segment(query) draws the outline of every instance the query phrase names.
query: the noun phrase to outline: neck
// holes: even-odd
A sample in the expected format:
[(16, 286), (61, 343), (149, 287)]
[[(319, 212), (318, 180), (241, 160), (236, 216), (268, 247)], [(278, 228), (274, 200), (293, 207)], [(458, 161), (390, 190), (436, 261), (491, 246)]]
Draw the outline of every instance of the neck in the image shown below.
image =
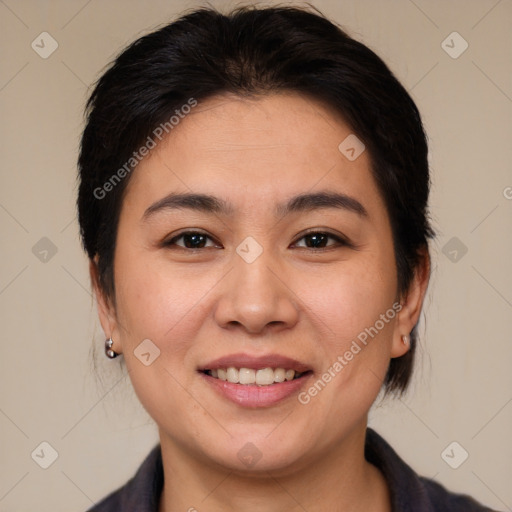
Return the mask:
[(275, 471), (253, 472), (249, 475), (235, 470), (211, 466), (185, 452), (162, 432), (160, 434), (164, 472), (164, 486), (160, 501), (159, 512), (197, 511), (220, 512), (232, 512), (242, 510), (254, 512), (279, 512), (283, 510), (298, 512), (321, 510), (355, 512), (371, 510), (375, 512), (391, 512), (390, 497), (385, 479), (377, 468), (364, 459), (365, 425), (352, 433), (336, 446), (306, 461), (294, 462), (291, 467)]

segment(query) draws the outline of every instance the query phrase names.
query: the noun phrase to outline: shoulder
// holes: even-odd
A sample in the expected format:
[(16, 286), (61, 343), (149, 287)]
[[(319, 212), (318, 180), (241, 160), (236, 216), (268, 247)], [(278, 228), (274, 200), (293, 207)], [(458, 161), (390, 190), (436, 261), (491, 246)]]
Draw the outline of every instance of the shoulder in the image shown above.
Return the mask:
[(117, 490), (113, 492), (91, 508), (86, 511), (89, 512), (108, 512), (121, 511), (122, 504), (121, 506), (123, 500), (122, 496), (124, 488), (124, 486)]
[(160, 444), (152, 449), (135, 474), (126, 484), (110, 494), (92, 507), (86, 512), (157, 512), (160, 496), (163, 486), (163, 470)]
[(489, 508), (482, 505), (468, 495), (454, 493), (449, 491), (440, 484), (432, 480), (422, 477), (418, 477), (424, 487), (435, 512), (496, 512)]
[(393, 511), (398, 512), (494, 512), (489, 508), (485, 507), (468, 495), (452, 493), (440, 484), (434, 481), (417, 475), (412, 468), (407, 465), (384, 439), (372, 429), (368, 428), (365, 447), (365, 458), (380, 470), (386, 479), (392, 500)]

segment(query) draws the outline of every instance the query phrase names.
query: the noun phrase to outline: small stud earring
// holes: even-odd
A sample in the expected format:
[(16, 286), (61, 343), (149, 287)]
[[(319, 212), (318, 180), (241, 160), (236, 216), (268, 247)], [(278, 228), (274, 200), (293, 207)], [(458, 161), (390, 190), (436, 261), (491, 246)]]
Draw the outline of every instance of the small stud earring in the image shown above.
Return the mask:
[(105, 341), (105, 352), (106, 356), (110, 359), (112, 359), (116, 358), (119, 354), (112, 349), (113, 341), (111, 337)]
[(402, 335), (401, 338), (401, 340), (404, 345), (408, 345), (409, 343), (409, 341), (407, 335)]

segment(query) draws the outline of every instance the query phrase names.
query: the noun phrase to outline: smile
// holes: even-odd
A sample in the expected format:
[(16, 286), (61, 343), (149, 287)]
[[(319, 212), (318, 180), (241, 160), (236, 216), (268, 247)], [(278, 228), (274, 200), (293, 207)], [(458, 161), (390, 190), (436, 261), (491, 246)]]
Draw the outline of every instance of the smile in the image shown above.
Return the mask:
[(282, 383), (286, 381), (291, 381), (300, 378), (305, 372), (300, 373), (292, 369), (278, 368), (273, 368), (269, 367), (261, 369), (228, 367), (209, 370), (203, 370), (205, 374), (217, 379), (235, 384), (248, 385), (269, 386), (278, 383)]

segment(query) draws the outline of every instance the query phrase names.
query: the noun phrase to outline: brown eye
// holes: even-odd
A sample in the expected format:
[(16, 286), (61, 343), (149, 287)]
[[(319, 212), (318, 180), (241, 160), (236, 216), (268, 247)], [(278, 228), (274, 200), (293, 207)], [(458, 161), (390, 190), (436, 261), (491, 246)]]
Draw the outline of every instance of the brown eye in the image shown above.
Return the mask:
[[(308, 248), (309, 249), (322, 249), (330, 247), (341, 246), (346, 246), (350, 245), (347, 241), (340, 237), (330, 233), (315, 231), (302, 236), (295, 244), (295, 246)], [(303, 240), (305, 241), (304, 245), (300, 245), (297, 243)], [(329, 244), (329, 239), (336, 241), (333, 245), (333, 243)]]
[[(163, 244), (166, 246), (176, 246), (188, 249), (201, 249), (207, 247), (206, 243), (207, 245), (208, 240), (212, 240), (209, 236), (201, 232), (193, 231), (187, 231), (189, 232), (184, 232), (174, 237), (168, 241)], [(176, 243), (181, 240), (184, 241), (181, 243)], [(208, 247), (216, 246), (213, 244)]]

